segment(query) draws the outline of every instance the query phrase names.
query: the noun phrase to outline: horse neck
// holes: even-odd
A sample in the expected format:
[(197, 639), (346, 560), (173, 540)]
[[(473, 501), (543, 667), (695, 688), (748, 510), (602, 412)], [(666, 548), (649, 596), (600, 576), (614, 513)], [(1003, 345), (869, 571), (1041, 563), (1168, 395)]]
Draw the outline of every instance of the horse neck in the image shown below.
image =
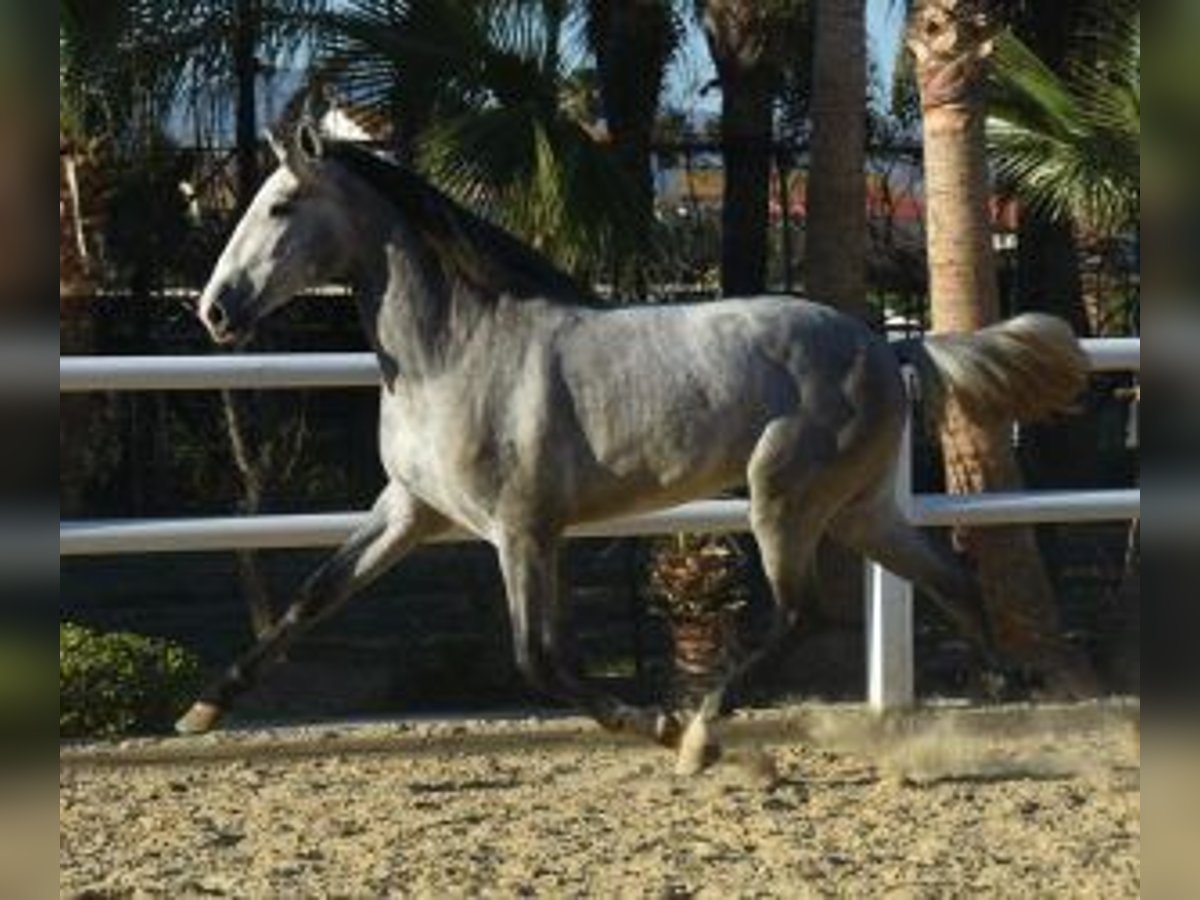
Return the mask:
[(353, 282), (360, 315), (368, 341), (376, 353), (387, 381), (417, 379), (444, 371), (457, 357), (466, 341), (491, 319), (491, 311), (480, 290), (447, 272), (438, 257), (408, 225), (400, 220), (391, 206), (373, 197), (358, 207), (355, 241), (361, 252)]

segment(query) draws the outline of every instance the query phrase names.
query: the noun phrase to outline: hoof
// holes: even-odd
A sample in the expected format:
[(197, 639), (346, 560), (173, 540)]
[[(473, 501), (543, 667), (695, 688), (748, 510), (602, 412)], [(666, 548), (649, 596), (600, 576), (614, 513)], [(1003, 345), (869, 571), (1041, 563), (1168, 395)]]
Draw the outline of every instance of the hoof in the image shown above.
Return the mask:
[(200, 701), (194, 704), (183, 717), (174, 724), (176, 732), (183, 735), (194, 735), (206, 733), (212, 729), (221, 717), (222, 711), (216, 704)]
[(678, 749), (683, 735), (683, 730), (677, 718), (669, 713), (663, 712), (658, 714), (654, 726), (654, 735), (657, 742), (664, 747), (670, 749)]
[(698, 774), (716, 763), (721, 754), (719, 745), (711, 735), (709, 725), (702, 715), (697, 715), (688, 726), (681, 739), (675, 769), (677, 775), (688, 777)]

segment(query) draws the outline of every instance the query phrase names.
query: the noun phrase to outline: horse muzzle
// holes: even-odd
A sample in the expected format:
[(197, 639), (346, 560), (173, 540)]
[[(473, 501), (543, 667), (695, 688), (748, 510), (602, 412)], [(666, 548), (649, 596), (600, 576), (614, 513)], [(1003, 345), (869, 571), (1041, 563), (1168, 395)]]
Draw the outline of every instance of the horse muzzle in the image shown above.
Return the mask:
[(216, 292), (214, 296), (205, 295), (201, 299), (197, 312), (198, 317), (215, 343), (226, 346), (244, 343), (252, 333), (253, 317), (244, 312), (249, 305), (246, 292), (238, 289), (226, 287)]

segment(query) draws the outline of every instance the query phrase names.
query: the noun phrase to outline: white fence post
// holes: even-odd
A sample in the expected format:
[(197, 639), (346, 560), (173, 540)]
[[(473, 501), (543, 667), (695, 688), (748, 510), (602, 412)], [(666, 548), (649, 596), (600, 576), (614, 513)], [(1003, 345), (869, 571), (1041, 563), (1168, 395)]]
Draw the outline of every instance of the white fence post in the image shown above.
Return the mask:
[[(913, 593), (912, 585), (874, 562), (867, 561), (866, 568), (867, 701), (870, 708), (877, 711), (909, 707), (914, 704)], [(897, 505), (906, 518), (911, 518), (913, 507), (912, 481), (911, 414), (906, 420), (900, 445), (895, 489)]]

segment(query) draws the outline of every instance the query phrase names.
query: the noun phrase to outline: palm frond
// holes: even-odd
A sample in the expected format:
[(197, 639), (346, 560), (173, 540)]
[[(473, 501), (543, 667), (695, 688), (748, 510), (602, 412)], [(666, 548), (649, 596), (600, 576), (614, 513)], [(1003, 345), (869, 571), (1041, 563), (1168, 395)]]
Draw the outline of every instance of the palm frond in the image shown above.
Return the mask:
[(541, 249), (564, 267), (581, 274), (632, 231), (631, 192), (608, 148), (597, 143), (562, 102), (567, 77), (559, 51), (567, 7), (563, 0), (423, 0), (359, 0), (322, 17), (325, 34), (321, 48), (321, 67), (330, 74), (349, 102), (394, 125), (418, 167), (445, 191)]
[(633, 214), (630, 188), (609, 152), (572, 121), (540, 117), (532, 105), (490, 108), (433, 124), (421, 138), (419, 160), (422, 170), (453, 196), (517, 234), (572, 271), (580, 272), (592, 268), (628, 234)]
[[(156, 136), (191, 94), (232, 102), (232, 5), (224, 0), (59, 0), (60, 100), (68, 106), (64, 118), (72, 127), (104, 140), (136, 143)], [(259, 7), (259, 54), (276, 63), (287, 63), (310, 37), (314, 16), (329, 0), (270, 0)]]
[(1104, 29), (1083, 42), (1088, 51), (1072, 63), (1065, 78), (1054, 72), (1014, 35), (1006, 32), (997, 42), (994, 63), (994, 87), (988, 124), (989, 145), (997, 176), (1031, 207), (1099, 233), (1114, 233), (1136, 222), (1140, 197), (1140, 23), (1134, 7), (1125, 19), (1106, 23)]
[(687, 28), (680, 5), (669, 0), (588, 0), (582, 6), (582, 22), (575, 37), (596, 61), (605, 90), (604, 105), (610, 128), (621, 129), (625, 123), (652, 122), (658, 108), (669, 65), (682, 48)]

